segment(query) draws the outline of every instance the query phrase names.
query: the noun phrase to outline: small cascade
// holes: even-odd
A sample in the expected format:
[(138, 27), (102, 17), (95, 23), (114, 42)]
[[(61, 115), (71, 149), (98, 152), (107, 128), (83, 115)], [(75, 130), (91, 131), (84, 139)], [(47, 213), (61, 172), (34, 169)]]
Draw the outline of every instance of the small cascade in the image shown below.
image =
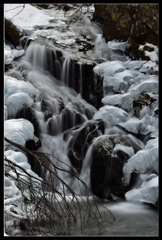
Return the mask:
[[(94, 107), (81, 98), (82, 92), (82, 81), (83, 73), (82, 75), (83, 68), (82, 63), (78, 63), (74, 60), (70, 58), (65, 58), (62, 64), (61, 61), (61, 54), (58, 58), (58, 52), (50, 49), (38, 43), (33, 43), (28, 48), (24, 57), (21, 61), (21, 68), (26, 74), (26, 80), (32, 83), (37, 88), (37, 92), (35, 95), (33, 107), (35, 112), (35, 117), (38, 121), (39, 127), (39, 137), (42, 143), (42, 147), (38, 150), (54, 155), (54, 156), (70, 166), (72, 165), (67, 154), (69, 150), (69, 143), (72, 137), (71, 136), (65, 139), (64, 133), (75, 127), (79, 126), (89, 119), (91, 119), (96, 111), (95, 107)], [(70, 178), (66, 181), (71, 181), (71, 176), (64, 172), (59, 171), (58, 175), (63, 179)], [(51, 160), (61, 166), (58, 161), (51, 157)], [(58, 188), (61, 187), (58, 181)], [(65, 168), (64, 164), (62, 168)], [(46, 177), (48, 178), (48, 172)]]
[(60, 80), (61, 78), (61, 71), (62, 65), (60, 57), (61, 57), (61, 52), (56, 51), (48, 48), (44, 45), (42, 45), (39, 43), (31, 43), (27, 49), (25, 57), (26, 62), (28, 63), (31, 68), (37, 70), (42, 73), (45, 71), (48, 71), (51, 75)]

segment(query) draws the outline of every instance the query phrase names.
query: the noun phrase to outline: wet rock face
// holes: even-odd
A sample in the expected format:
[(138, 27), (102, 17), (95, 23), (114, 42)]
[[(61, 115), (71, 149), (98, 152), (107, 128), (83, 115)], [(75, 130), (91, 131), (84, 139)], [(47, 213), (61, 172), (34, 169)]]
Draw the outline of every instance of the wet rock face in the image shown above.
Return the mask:
[(91, 184), (92, 192), (97, 196), (104, 199), (111, 199), (111, 194), (124, 199), (125, 193), (127, 191), (126, 187), (122, 184), (123, 170), (123, 164), (130, 158), (129, 154), (125, 152), (120, 149), (114, 152), (114, 148), (116, 144), (121, 144), (121, 145), (130, 147), (131, 146), (127, 140), (123, 137), (120, 135), (109, 136), (103, 136), (94, 143), (92, 152), (91, 175)]
[(95, 20), (99, 20), (103, 25), (103, 35), (107, 41), (115, 39), (126, 41), (129, 37), (137, 43), (142, 45), (144, 42), (148, 42), (157, 45), (158, 41), (158, 4), (108, 4), (104, 5), (96, 4), (95, 7), (95, 11), (93, 17)]
[[(86, 153), (91, 143), (94, 138), (100, 136), (104, 131), (104, 122), (101, 120), (94, 120), (96, 121), (89, 120), (84, 127), (80, 127), (78, 131), (77, 132), (77, 137), (72, 140), (74, 141), (70, 142), (70, 149), (68, 153), (68, 156), (70, 160), (72, 165), (76, 168), (77, 172), (80, 173), (83, 161)], [(72, 132), (71, 133), (72, 135)]]
[(102, 102), (101, 101), (103, 97), (103, 79), (99, 78), (101, 77), (99, 76), (93, 72), (93, 67), (94, 69), (95, 65), (90, 65), (88, 64), (83, 66), (82, 79), (82, 95), (83, 99), (84, 99), (98, 109), (103, 106)]
[(39, 125), (38, 120), (35, 115), (35, 111), (34, 108), (30, 107), (28, 107), (28, 106), (24, 104), (24, 107), (17, 113), (16, 118), (23, 118), (28, 120), (32, 123), (34, 128), (34, 132), (35, 136), (39, 137)]

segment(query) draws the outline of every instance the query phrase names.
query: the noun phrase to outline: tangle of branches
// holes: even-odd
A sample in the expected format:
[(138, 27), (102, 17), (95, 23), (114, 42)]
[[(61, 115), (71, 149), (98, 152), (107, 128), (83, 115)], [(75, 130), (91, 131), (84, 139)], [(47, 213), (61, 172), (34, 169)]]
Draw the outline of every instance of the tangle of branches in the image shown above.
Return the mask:
[[(102, 224), (104, 221), (115, 220), (113, 215), (106, 207), (99, 204), (89, 188), (86, 185), (79, 177), (76, 172), (72, 170), (70, 166), (58, 159), (57, 159), (61, 164), (61, 166), (54, 164), (52, 160), (48, 157), (56, 158), (49, 154), (37, 151), (30, 150), (10, 140), (5, 137), (5, 141), (19, 149), (23, 152), (37, 159), (42, 169), (43, 177), (41, 178), (32, 175), (19, 165), (4, 156), (5, 163), (5, 167), (9, 168), (13, 171), (5, 171), (5, 176), (17, 182), (17, 186), (20, 190), (22, 198), (22, 210), (26, 217), (21, 219), (19, 222), (21, 229), (31, 234), (33, 233), (37, 234), (46, 235), (50, 233), (53, 235), (58, 234), (71, 234), (77, 230), (78, 232), (83, 233), (87, 226), (91, 226), (91, 230), (99, 232), (102, 231)], [(74, 192), (66, 182), (58, 174), (59, 171), (63, 171), (69, 174), (73, 178), (77, 178), (78, 182), (78, 188), (81, 183), (87, 192), (86, 196), (80, 196)], [(16, 213), (15, 215), (9, 212), (5, 214), (10, 214), (16, 218)], [(61, 167), (66, 164), (66, 168)], [(66, 169), (68, 165), (69, 170)], [(47, 176), (47, 171), (48, 173), (48, 179)], [(102, 215), (101, 211), (102, 208)]]

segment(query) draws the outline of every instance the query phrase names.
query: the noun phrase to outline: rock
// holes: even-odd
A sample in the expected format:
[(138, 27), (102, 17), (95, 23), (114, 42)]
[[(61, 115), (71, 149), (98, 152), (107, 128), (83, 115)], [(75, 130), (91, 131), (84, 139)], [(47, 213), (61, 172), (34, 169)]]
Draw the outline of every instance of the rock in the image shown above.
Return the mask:
[(52, 117), (52, 113), (48, 111), (47, 110), (44, 114), (44, 120), (46, 121), (50, 118)]
[[(69, 149), (68, 156), (72, 164), (76, 169), (78, 173), (80, 173), (83, 161), (86, 153), (88, 149), (91, 144), (92, 140), (96, 137), (100, 136), (104, 131), (104, 122), (101, 120), (91, 120), (85, 123), (83, 127), (80, 127), (76, 132), (76, 129), (74, 129), (75, 131), (75, 136), (77, 132), (77, 136), (73, 138), (73, 139), (69, 144)], [(69, 135), (73, 135), (73, 132), (69, 132)]]
[(21, 37), (23, 37), (24, 34), (11, 22), (11, 20), (5, 18), (5, 38), (15, 46), (15, 47), (19, 45), (20, 43), (19, 41)]
[(38, 4), (39, 3), (35, 4), (30, 4), (35, 7), (36, 7), (41, 10), (43, 9), (47, 9), (50, 8), (50, 4), (40, 4), (42, 3)]
[(25, 104), (24, 103), (24, 107), (17, 113), (16, 118), (23, 118), (28, 120), (33, 124), (34, 128), (34, 132), (35, 136), (39, 137), (39, 124), (38, 120), (35, 115), (35, 111), (33, 107), (31, 107), (33, 106), (29, 107)]
[(150, 96), (150, 94), (146, 92), (141, 92), (138, 96), (136, 100), (133, 101), (133, 107), (135, 111), (135, 116), (140, 119), (140, 109), (141, 111), (144, 106), (149, 106), (151, 109), (151, 104), (157, 100), (155, 96), (154, 98), (154, 95)]
[(145, 53), (144, 49), (142, 50), (139, 49), (139, 47), (140, 45), (131, 39), (129, 39), (128, 42), (128, 46), (126, 47), (125, 54), (131, 58), (133, 60), (145, 60), (149, 61), (150, 59), (150, 57), (145, 55)]
[(76, 125), (80, 124), (84, 122), (85, 122), (85, 117), (84, 119), (83, 115), (73, 108), (68, 106), (67, 106), (62, 110), (61, 114), (62, 122), (62, 130), (65, 131), (68, 129), (69, 129), (75, 126)]
[(45, 117), (46, 119), (47, 115), (49, 116), (53, 114), (61, 114), (59, 113), (63, 110), (61, 109), (64, 109), (64, 105), (63, 101), (61, 97), (57, 97), (56, 95), (56, 99), (53, 99), (53, 101), (43, 98), (41, 101), (41, 111), (45, 113), (46, 116)]
[(103, 79), (98, 75), (93, 72), (93, 68), (96, 66), (93, 64), (85, 64), (84, 66), (83, 64), (82, 77), (82, 98), (86, 100), (87, 102), (91, 104), (96, 108), (98, 109), (103, 106), (103, 103), (101, 101), (103, 97)]
[(92, 149), (92, 160), (90, 173), (91, 175), (91, 184), (92, 192), (97, 196), (104, 199), (111, 199), (111, 194), (116, 196), (120, 198), (124, 198), (126, 190), (127, 190), (125, 186), (123, 185), (121, 180), (123, 176), (123, 165), (129, 158), (130, 157), (128, 153), (121, 150), (119, 150), (115, 152), (114, 149), (115, 145), (118, 144), (129, 147), (133, 147), (133, 149), (137, 151), (137, 147), (136, 146), (132, 146), (126, 139), (126, 138), (121, 135), (113, 135), (111, 136), (103, 136), (100, 138), (93, 144)]
[(25, 147), (29, 150), (36, 150), (42, 146), (42, 144), (40, 140), (40, 139), (35, 136), (34, 136), (33, 140), (28, 140), (25, 145)]
[(129, 37), (135, 42), (139, 44), (143, 44), (147, 42), (157, 45), (158, 43), (158, 4), (101, 4), (94, 4), (95, 10), (93, 15), (93, 19), (98, 20), (103, 24), (103, 35), (107, 41), (114, 40), (112, 39), (117, 39), (121, 41), (127, 41)]

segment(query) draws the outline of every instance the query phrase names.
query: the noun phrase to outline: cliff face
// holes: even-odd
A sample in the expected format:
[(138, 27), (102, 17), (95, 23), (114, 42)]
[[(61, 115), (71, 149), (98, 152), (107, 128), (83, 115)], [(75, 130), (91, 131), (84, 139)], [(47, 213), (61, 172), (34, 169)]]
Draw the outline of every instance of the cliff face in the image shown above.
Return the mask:
[(105, 4), (99, 5), (101, 4), (94, 4), (95, 11), (93, 16), (94, 20), (98, 20), (99, 22), (103, 24), (103, 35), (107, 41), (115, 39), (126, 41), (130, 38), (130, 39), (138, 44), (143, 44), (147, 42), (158, 46), (158, 4)]

